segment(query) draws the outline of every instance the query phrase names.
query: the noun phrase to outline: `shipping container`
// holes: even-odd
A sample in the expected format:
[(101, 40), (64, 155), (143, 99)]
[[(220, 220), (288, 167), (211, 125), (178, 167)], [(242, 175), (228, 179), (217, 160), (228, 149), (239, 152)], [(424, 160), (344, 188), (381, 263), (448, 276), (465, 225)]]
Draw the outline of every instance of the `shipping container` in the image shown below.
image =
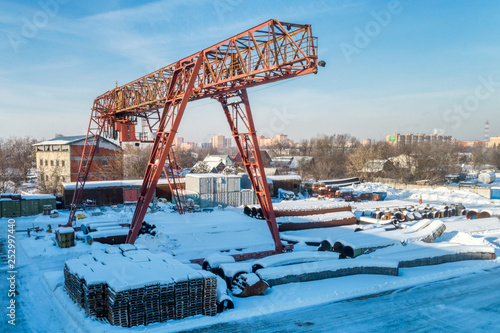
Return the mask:
[(21, 201), (20, 199), (21, 215), (24, 216), (30, 216), (37, 215), (40, 213), (39, 202), (40, 199), (22, 199)]
[(491, 193), (490, 195), (491, 199), (495, 199), (500, 200), (500, 188), (491, 188)]
[(3, 199), (1, 200), (2, 204), (2, 217), (9, 218), (20, 217), (21, 215), (21, 209), (20, 202), (19, 200)]
[(214, 193), (214, 179), (213, 174), (188, 174), (185, 178), (186, 190), (194, 191), (200, 194), (210, 194)]
[(56, 200), (55, 196), (45, 196), (39, 199), (39, 211), (40, 213), (43, 212), (43, 206), (46, 205), (51, 205), (52, 207), (52, 209), (56, 209)]
[(199, 204), (201, 208), (212, 207), (216, 207), (220, 205), (225, 206), (231, 206), (238, 207), (244, 205), (251, 205), (257, 203), (256, 197), (254, 191), (250, 190), (245, 190), (243, 191), (231, 192), (208, 194), (203, 194), (199, 196)]

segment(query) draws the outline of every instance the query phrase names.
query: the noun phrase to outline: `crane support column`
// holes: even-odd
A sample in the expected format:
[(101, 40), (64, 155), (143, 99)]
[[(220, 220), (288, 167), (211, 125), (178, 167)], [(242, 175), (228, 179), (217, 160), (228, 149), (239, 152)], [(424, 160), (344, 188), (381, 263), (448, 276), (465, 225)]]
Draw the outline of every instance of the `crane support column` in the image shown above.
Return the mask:
[[(199, 55), (196, 59), (189, 61), (177, 63), (169, 86), (167, 98), (160, 121), (158, 125), (157, 131), (147, 167), (129, 232), (125, 243), (134, 244), (140, 229), (157, 184), (163, 170), (163, 167), (169, 154), (173, 141), (181, 120), (187, 103), (191, 97), (197, 76), (201, 66), (203, 57)], [(171, 127), (167, 130), (168, 124)]]
[[(230, 127), (237, 147), (261, 208), (274, 242), (276, 253), (281, 253), (291, 249), (294, 247), (289, 245), (285, 246), (281, 242), (272, 203), (269, 189), (264, 171), (264, 167), (258, 143), (254, 124), (246, 89), (242, 89), (231, 93), (225, 94), (215, 97), (221, 104)], [(243, 128), (241, 133), (239, 127)]]
[(63, 227), (71, 227), (76, 214), (77, 206), (81, 201), (84, 186), (88, 178), (89, 172), (91, 168), (95, 153), (97, 147), (104, 128), (106, 125), (107, 117), (100, 113), (100, 112), (95, 102), (94, 105), (89, 123), (87, 134), (83, 148), (77, 178), (73, 195), (72, 203), (70, 206), (70, 211), (68, 221)]

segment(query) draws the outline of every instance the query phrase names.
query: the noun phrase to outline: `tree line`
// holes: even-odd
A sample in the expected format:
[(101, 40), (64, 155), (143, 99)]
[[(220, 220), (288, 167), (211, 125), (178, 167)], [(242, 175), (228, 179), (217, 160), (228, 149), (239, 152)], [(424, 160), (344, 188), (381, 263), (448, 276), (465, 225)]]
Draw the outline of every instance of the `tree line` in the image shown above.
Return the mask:
[(6, 139), (0, 138), (0, 189), (2, 193), (10, 191), (16, 191), (20, 188), (22, 184), (28, 181), (28, 177), (31, 169), (34, 169), (35, 165), (35, 154), (33, 145), (37, 141), (29, 136), (23, 137), (13, 137)]
[[(287, 145), (277, 144), (266, 149), (271, 156), (309, 156), (313, 159), (302, 160), (297, 171), (306, 181), (352, 177), (359, 177), (368, 181), (386, 178), (408, 183), (424, 180), (434, 183), (443, 182), (446, 175), (460, 173), (466, 165), (475, 171), (484, 166), (500, 170), (500, 147), (488, 148), (478, 146), (465, 148), (457, 143), (429, 143), (411, 144), (396, 146), (387, 142), (376, 142), (364, 145), (354, 137), (348, 134), (337, 134), (333, 135), (320, 135), (303, 141), (292, 147)], [(30, 171), (36, 168), (35, 140), (29, 136), (4, 139), (0, 138), (0, 192), (16, 191), (29, 180)], [(111, 162), (112, 167), (122, 169), (124, 179), (142, 179), (149, 160), (151, 146), (124, 145)], [(219, 154), (215, 148), (199, 148), (194, 151), (177, 151), (177, 160), (183, 169), (190, 169), (209, 154)], [(48, 191), (46, 182), (41, 182), (39, 186), (41, 190)], [(278, 169), (278, 172), (285, 173), (290, 171)]]

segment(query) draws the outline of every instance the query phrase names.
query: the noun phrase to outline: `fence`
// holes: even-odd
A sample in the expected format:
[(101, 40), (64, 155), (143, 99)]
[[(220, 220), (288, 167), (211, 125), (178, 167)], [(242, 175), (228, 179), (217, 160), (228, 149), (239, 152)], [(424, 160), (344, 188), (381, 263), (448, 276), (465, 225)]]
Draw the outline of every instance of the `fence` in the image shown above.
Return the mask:
[(484, 187), (470, 186), (457, 186), (435, 185), (426, 185), (410, 184), (398, 183), (391, 179), (377, 179), (373, 182), (380, 182), (386, 184), (399, 190), (403, 190), (420, 189), (429, 188), (433, 189), (442, 187), (446, 187), (450, 190), (468, 190), (475, 193), (487, 198), (491, 198), (491, 188)]
[(214, 207), (219, 205), (228, 206), (232, 206), (236, 207), (244, 205), (249, 205), (256, 204), (257, 200), (254, 191), (248, 190), (244, 191), (230, 192), (210, 194), (200, 194), (199, 199), (199, 204), (201, 208), (210, 207)]

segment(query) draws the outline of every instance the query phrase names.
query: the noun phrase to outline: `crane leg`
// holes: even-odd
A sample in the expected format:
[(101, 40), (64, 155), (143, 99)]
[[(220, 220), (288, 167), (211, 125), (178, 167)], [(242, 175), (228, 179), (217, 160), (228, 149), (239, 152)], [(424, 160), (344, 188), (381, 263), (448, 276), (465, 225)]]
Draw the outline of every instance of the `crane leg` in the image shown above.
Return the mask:
[(79, 165), (79, 169), (75, 185), (68, 221), (63, 227), (71, 227), (78, 207), (81, 201), (84, 186), (88, 178), (91, 167), (98, 144), (104, 128), (106, 124), (107, 118), (99, 113), (94, 105), (89, 123), (86, 139), (82, 151), (82, 153)]
[[(243, 89), (238, 91), (221, 95), (216, 97), (221, 104), (230, 127), (237, 147), (261, 208), (274, 242), (276, 252), (281, 253), (285, 251), (291, 250), (293, 246), (282, 244), (279, 234), (268, 185), (264, 171), (264, 166), (259, 148), (254, 124), (246, 89)], [(239, 127), (242, 129), (241, 133)]]
[(190, 62), (187, 64), (178, 64), (174, 72), (169, 88), (168, 95), (158, 127), (148, 164), (144, 177), (138, 200), (127, 238), (126, 243), (130, 244), (134, 244), (156, 187), (176, 134), (186, 106), (192, 94), (197, 75), (200, 69), (203, 57), (199, 56), (195, 62)]

